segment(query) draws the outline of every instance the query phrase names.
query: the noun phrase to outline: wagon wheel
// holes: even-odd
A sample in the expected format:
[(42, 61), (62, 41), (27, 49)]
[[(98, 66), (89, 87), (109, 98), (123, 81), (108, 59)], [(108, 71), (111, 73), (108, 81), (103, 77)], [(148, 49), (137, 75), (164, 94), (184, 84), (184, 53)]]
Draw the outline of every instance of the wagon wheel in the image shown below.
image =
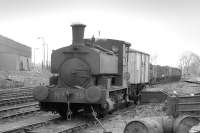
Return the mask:
[(67, 119), (67, 115), (66, 111), (67, 113), (66, 109), (60, 109), (57, 111), (59, 115), (60, 115), (62, 119)]
[(142, 104), (141, 103), (141, 94), (139, 94), (141, 93), (137, 94), (137, 98), (136, 105)]
[[(61, 117), (63, 119), (67, 119), (67, 107), (57, 110), (57, 112)], [(71, 108), (72, 114), (74, 117), (76, 113), (77, 114), (78, 113), (76, 108), (74, 108), (73, 105)]]

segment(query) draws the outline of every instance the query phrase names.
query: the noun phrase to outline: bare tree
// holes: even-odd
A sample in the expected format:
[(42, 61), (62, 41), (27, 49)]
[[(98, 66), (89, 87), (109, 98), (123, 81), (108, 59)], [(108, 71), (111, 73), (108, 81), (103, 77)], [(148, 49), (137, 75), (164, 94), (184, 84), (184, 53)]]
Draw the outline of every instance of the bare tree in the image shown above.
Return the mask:
[(156, 64), (158, 55), (157, 54), (153, 54), (155, 55), (150, 56), (150, 63), (152, 64)]
[(189, 68), (190, 70), (189, 71), (194, 75), (199, 75), (200, 73), (200, 57), (197, 55), (193, 53), (192, 57), (192, 61)]
[(199, 75), (200, 73), (200, 57), (196, 54), (192, 52), (184, 52), (179, 60), (179, 67), (182, 71), (182, 74), (185, 75), (191, 74), (195, 75)]

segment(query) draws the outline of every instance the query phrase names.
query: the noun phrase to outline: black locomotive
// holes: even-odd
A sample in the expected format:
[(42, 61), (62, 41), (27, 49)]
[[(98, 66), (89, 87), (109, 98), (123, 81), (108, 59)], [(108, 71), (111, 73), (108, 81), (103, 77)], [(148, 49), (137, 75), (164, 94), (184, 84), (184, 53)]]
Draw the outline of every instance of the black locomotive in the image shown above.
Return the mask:
[(100, 115), (102, 115), (112, 111), (117, 108), (121, 104), (125, 104), (132, 100), (136, 101), (140, 91), (149, 81), (149, 55), (145, 53), (131, 49), (130, 48), (131, 44), (125, 41), (109, 39), (84, 39), (84, 33), (85, 25), (81, 24), (72, 24), (73, 41), (71, 45), (53, 51), (51, 57), (51, 72), (55, 75), (50, 78), (50, 86), (38, 86), (33, 91), (34, 98), (39, 101), (41, 110), (50, 111), (59, 113), (63, 117), (71, 116), (72, 113), (76, 113), (81, 111), (90, 112), (94, 110)]

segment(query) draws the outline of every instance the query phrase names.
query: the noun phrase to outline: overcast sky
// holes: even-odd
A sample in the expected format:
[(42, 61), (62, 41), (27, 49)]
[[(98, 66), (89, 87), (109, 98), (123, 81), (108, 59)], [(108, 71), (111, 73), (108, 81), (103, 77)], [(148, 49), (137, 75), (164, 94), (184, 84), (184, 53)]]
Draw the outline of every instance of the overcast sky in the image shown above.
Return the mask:
[(120, 39), (131, 43), (133, 48), (150, 54), (157, 57), (156, 64), (176, 66), (179, 58), (184, 51), (191, 51), (200, 55), (200, 0), (98, 0), (100, 1), (94, 0), (0, 0), (0, 34), (8, 37), (29, 46), (33, 48), (40, 48), (37, 52), (36, 56), (38, 63), (41, 59), (42, 40), (36, 39), (43, 36), (50, 49), (56, 49), (65, 46), (70, 45), (72, 40), (70, 24), (74, 22), (81, 22), (87, 25), (85, 32), (85, 37), (92, 37), (92, 35), (98, 37), (98, 31), (102, 32), (99, 37), (104, 38)]

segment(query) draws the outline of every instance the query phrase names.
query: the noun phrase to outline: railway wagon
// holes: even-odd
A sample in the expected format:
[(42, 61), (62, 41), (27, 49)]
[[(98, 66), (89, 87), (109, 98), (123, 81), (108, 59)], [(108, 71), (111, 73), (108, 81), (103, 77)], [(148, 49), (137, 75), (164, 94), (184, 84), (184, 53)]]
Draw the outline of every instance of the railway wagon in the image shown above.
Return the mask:
[(146, 53), (139, 51), (131, 49), (128, 52), (128, 72), (130, 73), (130, 77), (128, 81), (129, 83), (129, 94), (131, 94), (131, 98), (130, 99), (135, 101), (135, 102), (137, 101), (141, 91), (149, 82), (149, 68), (150, 62), (149, 64), (150, 59), (150, 55)]
[(175, 81), (179, 81), (181, 78), (182, 73), (180, 69), (176, 68), (172, 68), (172, 80)]
[(150, 76), (149, 74), (150, 82), (150, 84), (164, 83), (168, 82), (179, 81), (181, 77), (181, 70), (177, 68), (173, 67), (166, 66), (154, 65), (150, 64), (150, 74), (149, 72)]

